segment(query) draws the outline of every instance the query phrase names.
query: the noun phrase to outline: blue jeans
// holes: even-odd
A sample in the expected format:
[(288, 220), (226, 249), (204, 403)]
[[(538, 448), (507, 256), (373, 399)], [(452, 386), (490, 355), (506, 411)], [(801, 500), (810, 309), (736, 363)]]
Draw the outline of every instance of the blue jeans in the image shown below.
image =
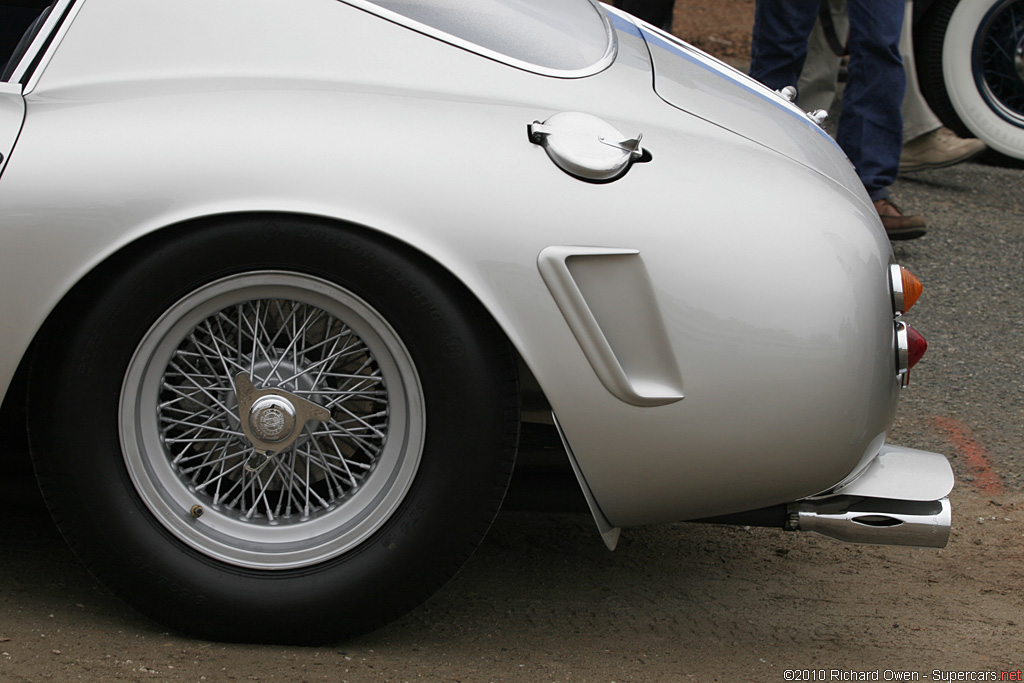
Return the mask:
[[(849, 76), (843, 92), (842, 112), (838, 125), (837, 142), (849, 157), (872, 200), (888, 198), (888, 188), (896, 178), (902, 146), (902, 121), (901, 108), (906, 82), (899, 46), (904, 10), (904, 0), (847, 0), (850, 30), (849, 45)], [(808, 39), (818, 14), (819, 0), (757, 0), (752, 45), (751, 76), (774, 90), (796, 85), (806, 57)]]

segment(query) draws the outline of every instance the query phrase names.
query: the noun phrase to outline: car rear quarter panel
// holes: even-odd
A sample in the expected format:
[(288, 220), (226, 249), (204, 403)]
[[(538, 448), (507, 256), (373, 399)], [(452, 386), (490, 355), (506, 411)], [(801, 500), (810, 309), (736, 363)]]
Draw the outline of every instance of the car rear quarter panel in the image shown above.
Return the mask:
[[(892, 317), (887, 280), (889, 244), (860, 197), (814, 170), (666, 104), (652, 91), (647, 50), (638, 34), (619, 32), (619, 58), (610, 69), (586, 79), (561, 79), (535, 75), (441, 43), (348, 6), (327, 0), (251, 0), (240, 13), (235, 2), (88, 0), (27, 99), (26, 124), (0, 186), (6, 258), (0, 273), (0, 312), (8, 322), (5, 382), (42, 321), (75, 282), (120, 249), (145, 235), (203, 215), (261, 211), (326, 216), (389, 234), (443, 265), (475, 294), (503, 328), (541, 384), (603, 513), (618, 526), (713, 515), (795, 499), (832, 487), (875, 453), (892, 418), (897, 390), (892, 355)], [(550, 245), (637, 249), (683, 380), (684, 400), (645, 409), (623, 403), (602, 386), (538, 273), (537, 256)], [(604, 118), (628, 135), (641, 133), (654, 158), (611, 184), (583, 183), (558, 170), (526, 134), (528, 124), (561, 111), (584, 111)]]

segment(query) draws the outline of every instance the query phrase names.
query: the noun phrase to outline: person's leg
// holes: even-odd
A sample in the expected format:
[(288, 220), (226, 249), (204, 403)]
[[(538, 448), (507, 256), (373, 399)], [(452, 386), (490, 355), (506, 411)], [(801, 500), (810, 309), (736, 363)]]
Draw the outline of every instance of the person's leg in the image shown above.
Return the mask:
[(902, 105), (903, 125), (903, 140), (908, 141), (941, 128), (942, 124), (929, 107), (920, 91), (915, 66), (912, 33), (913, 0), (906, 0), (904, 22), (900, 40), (900, 49), (903, 59), (907, 85)]
[(819, 0), (757, 0), (751, 50), (752, 56), (750, 75), (765, 85), (777, 90), (790, 85), (796, 86), (807, 54), (808, 38), (816, 20)]
[(903, 31), (901, 36), (900, 49), (903, 56), (907, 82), (907, 87), (902, 106), (904, 143), (900, 159), (899, 171), (903, 173), (950, 166), (967, 160), (984, 151), (987, 147), (982, 141), (972, 138), (961, 138), (944, 126), (931, 110), (920, 91), (915, 67), (912, 31), (913, 0), (907, 0)]
[[(831, 111), (837, 91), (837, 83), (841, 60), (826, 35), (820, 19), (815, 25), (809, 39), (808, 52), (798, 83), (799, 106), (807, 111), (822, 109)], [(848, 30), (845, 0), (826, 0), (836, 38), (840, 45), (845, 45)]]
[(674, 0), (617, 0), (614, 4), (618, 8), (642, 19), (646, 22), (670, 32), (673, 15)]
[(849, 50), (850, 54), (849, 73), (843, 96), (843, 109), (838, 128), (837, 141), (850, 158), (871, 199), (877, 201), (888, 197), (888, 188), (896, 178), (902, 144), (902, 124), (901, 107), (906, 80), (899, 49), (899, 41), (903, 20), (904, 0), (848, 0), (850, 27)]

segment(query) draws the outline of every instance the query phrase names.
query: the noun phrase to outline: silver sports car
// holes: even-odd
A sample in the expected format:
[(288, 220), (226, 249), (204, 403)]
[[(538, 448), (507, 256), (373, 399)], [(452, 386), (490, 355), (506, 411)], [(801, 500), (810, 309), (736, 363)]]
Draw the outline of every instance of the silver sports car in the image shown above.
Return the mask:
[(375, 628), (423, 601), (457, 570), (482, 538), (503, 500), (523, 422), (547, 424), (573, 469), (604, 541), (613, 549), (621, 527), (685, 520), (774, 525), (858, 542), (942, 547), (949, 533), (952, 471), (944, 456), (887, 444), (897, 400), (925, 340), (904, 322), (921, 284), (896, 262), (876, 213), (845, 156), (812, 119), (780, 95), (651, 26), (590, 0), (27, 0), (2, 5), (8, 57), (0, 81), (0, 318), (4, 323), (0, 371), (5, 432), (27, 432), (40, 485), (62, 534), (98, 579), (143, 612), (176, 628), (206, 637), (279, 642), (324, 641)]

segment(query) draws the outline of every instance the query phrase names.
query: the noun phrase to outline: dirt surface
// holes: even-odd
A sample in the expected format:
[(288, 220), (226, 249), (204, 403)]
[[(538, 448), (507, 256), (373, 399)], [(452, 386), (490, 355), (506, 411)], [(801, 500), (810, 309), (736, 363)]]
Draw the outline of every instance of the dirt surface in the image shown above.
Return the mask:
[(750, 63), (751, 30), (754, 18), (754, 0), (676, 0), (672, 32), (679, 37), (711, 54), (730, 63)]
[[(588, 515), (503, 511), (482, 547), (453, 581), (414, 613), (373, 634), (325, 648), (249, 646), (199, 641), (166, 630), (138, 615), (97, 585), (67, 549), (46, 514), (31, 477), (17, 458), (0, 475), (0, 683), (55, 681), (383, 681), (664, 683), (694, 681), (888, 680), (996, 680), (1019, 680), (1024, 658), (1024, 502), (1021, 452), (1024, 398), (1020, 361), (1022, 308), (1018, 292), (1024, 260), (1024, 216), (1018, 202), (1023, 170), (971, 164), (901, 179), (895, 193), (906, 206), (927, 212), (933, 231), (924, 239), (897, 246), (896, 256), (926, 280), (925, 297), (912, 314), (933, 345), (904, 397), (891, 441), (949, 454), (959, 481), (952, 495), (954, 527), (946, 550), (924, 550), (847, 545), (828, 539), (773, 530), (678, 524), (627, 530), (614, 554), (605, 550)], [(746, 59), (753, 0), (696, 3), (680, 0), (674, 28), (678, 34), (725, 59)]]
[(56, 535), (26, 474), (3, 476), (0, 582), (0, 682), (15, 683), (46, 681), (489, 681), (558, 682), (785, 681), (787, 669), (824, 670), (829, 681), (833, 670), (880, 672), (903, 671), (932, 676), (934, 671), (1016, 671), (1023, 663), (1024, 497), (1004, 491), (986, 494), (969, 485), (959, 487), (952, 496), (956, 523), (948, 549), (937, 551), (845, 545), (828, 539), (773, 530), (677, 525), (628, 530), (614, 554), (604, 549), (587, 515), (503, 512), (485, 543), (458, 577), (420, 609), (374, 634), (328, 648), (253, 646), (196, 641), (167, 631), (139, 616), (96, 585)]

